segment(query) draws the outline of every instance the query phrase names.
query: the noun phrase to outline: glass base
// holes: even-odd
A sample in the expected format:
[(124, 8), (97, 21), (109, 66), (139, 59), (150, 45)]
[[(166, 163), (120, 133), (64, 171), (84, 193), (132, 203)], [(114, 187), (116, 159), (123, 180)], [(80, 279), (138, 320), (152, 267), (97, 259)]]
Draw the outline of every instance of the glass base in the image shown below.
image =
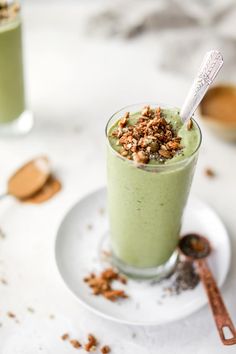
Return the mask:
[(26, 110), (16, 119), (8, 123), (0, 123), (0, 136), (7, 137), (15, 137), (19, 136), (24, 135), (30, 132), (32, 128), (34, 123), (34, 119), (32, 111), (28, 110)]
[(137, 279), (154, 279), (158, 281), (168, 277), (169, 276), (174, 272), (176, 265), (178, 261), (178, 251), (176, 250), (168, 260), (166, 263), (156, 267), (146, 268), (140, 268), (131, 266), (126, 264), (120, 260), (113, 254), (112, 255), (111, 260), (112, 264), (116, 267), (123, 273), (129, 277), (131, 277)]
[[(132, 278), (139, 280), (148, 280), (152, 279), (158, 281), (168, 277), (173, 273), (176, 267), (178, 261), (179, 255), (177, 250), (173, 252), (173, 253), (166, 263), (156, 267), (146, 268), (141, 268), (130, 266), (126, 264), (115, 256), (111, 251), (109, 232), (106, 232), (103, 237), (99, 246), (98, 251), (100, 255), (100, 259), (102, 263), (107, 263), (115, 267), (122, 273)], [(105, 258), (103, 257), (105, 252)]]

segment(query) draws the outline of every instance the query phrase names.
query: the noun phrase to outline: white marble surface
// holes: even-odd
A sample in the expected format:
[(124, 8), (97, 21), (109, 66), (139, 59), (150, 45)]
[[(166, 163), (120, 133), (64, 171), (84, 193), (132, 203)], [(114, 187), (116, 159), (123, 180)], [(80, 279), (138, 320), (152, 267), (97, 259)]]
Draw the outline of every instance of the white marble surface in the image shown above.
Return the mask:
[[(158, 59), (161, 49), (158, 45), (158, 34), (153, 34), (130, 41), (86, 36), (84, 27), (88, 14), (96, 9), (103, 2), (37, 1), (27, 1), (24, 5), (25, 53), (28, 97), (30, 105), (35, 112), (36, 124), (31, 134), (23, 138), (0, 141), (0, 190), (4, 190), (7, 176), (24, 161), (38, 154), (45, 153), (51, 158), (54, 168), (63, 182), (63, 191), (48, 203), (39, 206), (23, 205), (10, 198), (0, 202), (0, 224), (6, 235), (6, 239), (0, 239), (0, 276), (8, 281), (8, 285), (0, 284), (0, 354), (67, 354), (77, 352), (69, 345), (61, 341), (60, 335), (67, 331), (82, 340), (89, 332), (95, 333), (101, 341), (111, 345), (113, 353), (141, 354), (152, 353), (165, 354), (174, 353), (179, 354), (236, 353), (235, 347), (223, 347), (219, 340), (209, 311), (207, 307), (185, 320), (162, 327), (138, 328), (114, 324), (99, 318), (82, 308), (68, 292), (59, 278), (54, 261), (54, 241), (57, 228), (63, 216), (70, 206), (82, 196), (105, 183), (104, 125), (110, 114), (126, 104), (148, 100), (181, 104), (189, 84), (187, 79), (158, 71)], [(219, 140), (203, 128), (203, 144), (192, 191), (213, 206), (227, 225), (232, 241), (233, 260), (230, 273), (223, 289), (223, 295), (236, 324), (235, 296), (236, 210), (236, 146)], [(205, 177), (203, 170), (209, 166), (217, 172), (216, 178), (211, 180)], [(15, 312), (19, 323), (7, 316), (8, 311)], [(29, 313), (28, 307), (34, 308), (36, 313)]]

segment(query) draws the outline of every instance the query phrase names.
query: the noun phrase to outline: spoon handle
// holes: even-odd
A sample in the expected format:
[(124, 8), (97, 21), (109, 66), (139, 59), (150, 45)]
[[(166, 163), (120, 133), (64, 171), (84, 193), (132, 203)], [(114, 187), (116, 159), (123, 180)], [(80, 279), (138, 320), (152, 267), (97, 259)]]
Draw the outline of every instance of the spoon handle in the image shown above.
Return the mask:
[(223, 58), (221, 53), (215, 49), (211, 51), (207, 52), (200, 67), (199, 71), (191, 87), (180, 112), (180, 116), (184, 122), (191, 118), (196, 109), (203, 98), (210, 85), (211, 85), (217, 75), (223, 64)]
[[(236, 344), (236, 331), (222, 298), (219, 289), (216, 284), (215, 280), (212, 273), (209, 268), (207, 263), (205, 259), (200, 259), (196, 261), (197, 270), (202, 281), (204, 285), (213, 314), (214, 319), (221, 339), (224, 345), (232, 345)], [(225, 334), (228, 333), (228, 336)]]

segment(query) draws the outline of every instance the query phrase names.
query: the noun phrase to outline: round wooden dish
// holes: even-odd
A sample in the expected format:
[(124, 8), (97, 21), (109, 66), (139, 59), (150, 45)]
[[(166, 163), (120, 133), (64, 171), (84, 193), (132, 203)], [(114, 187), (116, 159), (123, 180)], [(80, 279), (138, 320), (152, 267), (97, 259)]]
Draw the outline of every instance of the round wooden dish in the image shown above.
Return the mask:
[(198, 113), (206, 125), (220, 137), (229, 141), (236, 141), (236, 86), (223, 84), (221, 85), (214, 86), (210, 88), (202, 101), (199, 107)]

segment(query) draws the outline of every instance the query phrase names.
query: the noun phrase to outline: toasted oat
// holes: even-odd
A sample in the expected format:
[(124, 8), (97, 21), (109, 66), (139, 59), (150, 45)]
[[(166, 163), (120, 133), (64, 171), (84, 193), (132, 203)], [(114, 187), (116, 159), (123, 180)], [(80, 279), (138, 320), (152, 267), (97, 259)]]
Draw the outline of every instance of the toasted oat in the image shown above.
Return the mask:
[(144, 164), (148, 162), (149, 160), (149, 158), (147, 154), (143, 151), (138, 151), (140, 152), (134, 153), (133, 157), (134, 161), (135, 161), (139, 163), (144, 163)]
[(193, 122), (191, 118), (190, 118), (187, 123), (187, 130), (191, 130), (193, 126)]
[(118, 122), (119, 127), (124, 128), (126, 126), (128, 119), (124, 117), (125, 118), (120, 119), (119, 124)]
[(125, 298), (129, 297), (125, 294), (124, 290), (108, 290), (103, 293), (104, 297), (111, 301), (115, 301), (119, 298)]
[(121, 282), (123, 284), (127, 284), (127, 279), (124, 275), (120, 274), (118, 274), (117, 280)]
[(103, 354), (107, 354), (111, 352), (111, 350), (109, 346), (107, 345), (103, 346), (101, 349), (101, 353)]
[(174, 141), (169, 141), (166, 145), (167, 149), (174, 150), (178, 150), (182, 147), (181, 146), (178, 142)]
[(118, 272), (116, 271), (112, 268), (108, 268), (106, 269), (101, 273), (101, 277), (104, 279), (113, 280), (118, 278)]
[(82, 347), (81, 343), (77, 340), (76, 339), (72, 339), (71, 341), (70, 339), (70, 344), (76, 349), (78, 349)]
[(94, 335), (90, 334), (88, 336), (88, 342), (84, 345), (84, 349), (88, 352), (90, 352), (96, 349), (97, 344), (98, 344), (97, 340)]
[(69, 339), (69, 335), (70, 334), (66, 333), (62, 335), (61, 338), (63, 341), (68, 340)]
[(163, 148), (159, 150), (159, 154), (160, 156), (165, 158), (168, 159), (172, 157), (172, 155), (170, 151), (164, 150)]

